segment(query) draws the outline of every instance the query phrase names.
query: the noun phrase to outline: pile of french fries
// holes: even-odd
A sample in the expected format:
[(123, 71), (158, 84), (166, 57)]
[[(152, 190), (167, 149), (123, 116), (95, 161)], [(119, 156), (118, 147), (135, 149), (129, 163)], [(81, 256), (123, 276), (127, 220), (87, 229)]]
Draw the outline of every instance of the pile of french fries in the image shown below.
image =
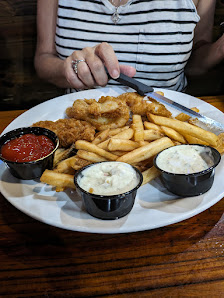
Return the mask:
[[(62, 191), (67, 188), (71, 188), (75, 189), (74, 180), (74, 175), (76, 171), (83, 167), (92, 163), (104, 161), (118, 161), (130, 164), (138, 168), (143, 173), (143, 181), (142, 185), (148, 183), (160, 175), (159, 171), (153, 166), (153, 157), (162, 150), (180, 144), (202, 144), (211, 146), (215, 148), (222, 154), (224, 153), (224, 133), (219, 134), (218, 136), (211, 132), (205, 130), (194, 125), (189, 122), (189, 116), (182, 113), (174, 118), (169, 118), (153, 114), (149, 114), (147, 120), (139, 115), (132, 115), (132, 122), (124, 127), (115, 129), (108, 129), (97, 133), (94, 140), (90, 142), (79, 140), (74, 144), (76, 151), (75, 155), (68, 157), (72, 149), (58, 149), (55, 155), (54, 166), (53, 170), (45, 170), (40, 179), (40, 181), (55, 187), (56, 191)], [(197, 107), (192, 109), (198, 112)]]

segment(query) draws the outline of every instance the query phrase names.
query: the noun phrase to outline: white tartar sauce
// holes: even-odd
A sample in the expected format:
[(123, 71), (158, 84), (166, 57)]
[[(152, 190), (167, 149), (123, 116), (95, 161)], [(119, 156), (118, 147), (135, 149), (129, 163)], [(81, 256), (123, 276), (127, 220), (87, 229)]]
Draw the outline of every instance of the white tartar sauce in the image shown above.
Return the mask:
[(177, 145), (179, 146), (174, 146), (167, 149), (163, 151), (157, 156), (156, 163), (160, 169), (170, 173), (181, 174), (188, 174), (200, 172), (206, 170), (214, 164), (214, 160), (211, 149), (208, 147), (204, 147), (196, 145)]
[(103, 162), (101, 163), (95, 164), (89, 167), (82, 171), (82, 175), (78, 182), (79, 186), (86, 191), (94, 194), (103, 195), (114, 195), (121, 194), (130, 190), (136, 187), (139, 182), (139, 178), (135, 170), (128, 164), (121, 162)]

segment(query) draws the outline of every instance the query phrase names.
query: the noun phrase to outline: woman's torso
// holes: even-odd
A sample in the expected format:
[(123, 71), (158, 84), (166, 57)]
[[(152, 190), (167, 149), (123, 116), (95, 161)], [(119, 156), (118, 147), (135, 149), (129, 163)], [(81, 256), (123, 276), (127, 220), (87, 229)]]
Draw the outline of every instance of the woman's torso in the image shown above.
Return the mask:
[(89, 46), (93, 46), (101, 42), (109, 42), (113, 47), (120, 63), (131, 65), (136, 68), (136, 74), (135, 78), (150, 86), (161, 88), (166, 88), (181, 91), (186, 87), (186, 79), (184, 73), (184, 68), (190, 56), (193, 42), (194, 30), (199, 18), (192, 0), (166, 0), (162, 1), (156, 0), (149, 1), (141, 0), (128, 1), (126, 5), (119, 7), (118, 12), (120, 16), (119, 22), (115, 25), (111, 18), (116, 8), (107, 0), (98, 0), (94, 1), (84, 0), (58, 0), (58, 15), (56, 33), (56, 47), (59, 57), (64, 59), (74, 51)]

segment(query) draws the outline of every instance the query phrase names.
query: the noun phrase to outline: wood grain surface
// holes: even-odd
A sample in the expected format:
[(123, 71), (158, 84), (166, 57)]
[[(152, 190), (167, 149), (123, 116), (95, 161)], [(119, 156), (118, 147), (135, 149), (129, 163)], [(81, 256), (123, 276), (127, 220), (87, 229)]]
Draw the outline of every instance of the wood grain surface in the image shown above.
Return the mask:
[[(153, 230), (123, 234), (96, 234), (76, 232), (61, 229), (47, 225), (29, 217), (12, 206), (1, 194), (0, 196), (0, 297), (109, 297), (113, 298), (146, 297), (224, 297), (224, 203), (223, 199), (207, 210), (189, 219), (176, 224)], [(17, 116), (24, 111), (0, 112), (0, 132)], [(204, 97), (205, 101), (210, 103), (224, 112), (224, 96)]]

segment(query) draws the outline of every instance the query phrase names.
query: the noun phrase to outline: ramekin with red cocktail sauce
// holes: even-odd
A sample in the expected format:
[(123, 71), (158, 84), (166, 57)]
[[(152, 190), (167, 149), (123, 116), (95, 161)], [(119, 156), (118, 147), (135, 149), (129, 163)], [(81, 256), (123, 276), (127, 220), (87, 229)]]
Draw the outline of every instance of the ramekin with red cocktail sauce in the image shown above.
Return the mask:
[(28, 180), (38, 178), (41, 176), (45, 169), (52, 169), (53, 165), (54, 154), (57, 149), (59, 145), (59, 139), (53, 131), (44, 128), (38, 127), (23, 127), (10, 131), (6, 133), (0, 137), (0, 159), (3, 160), (8, 167), (12, 175), (20, 179)]

